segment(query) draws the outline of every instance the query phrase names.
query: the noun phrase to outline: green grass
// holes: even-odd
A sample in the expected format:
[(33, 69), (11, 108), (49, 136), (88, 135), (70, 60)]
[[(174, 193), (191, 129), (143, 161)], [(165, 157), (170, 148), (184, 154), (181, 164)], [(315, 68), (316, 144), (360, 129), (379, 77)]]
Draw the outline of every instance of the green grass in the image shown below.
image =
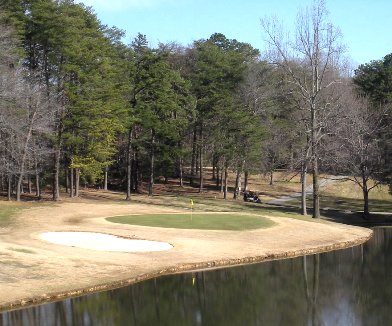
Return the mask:
[(183, 214), (157, 214), (137, 215), (110, 217), (106, 219), (110, 222), (143, 226), (169, 228), (188, 229), (215, 230), (227, 230), (238, 231), (272, 227), (275, 223), (265, 217), (235, 213), (205, 214), (207, 213), (189, 213)]
[(19, 205), (15, 204), (10, 204), (2, 202), (0, 202), (0, 227), (7, 227), (11, 225), (12, 224), (14, 215), (15, 215), (23, 208)]

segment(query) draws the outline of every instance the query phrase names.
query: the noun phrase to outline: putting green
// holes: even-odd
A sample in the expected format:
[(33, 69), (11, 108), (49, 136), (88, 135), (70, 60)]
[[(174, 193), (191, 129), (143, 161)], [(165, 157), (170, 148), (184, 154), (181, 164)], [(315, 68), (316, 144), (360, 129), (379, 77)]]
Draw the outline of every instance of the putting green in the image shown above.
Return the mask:
[(262, 228), (267, 228), (276, 224), (267, 218), (261, 216), (236, 213), (189, 213), (183, 214), (157, 214), (137, 215), (121, 216), (109, 217), (106, 219), (110, 222), (143, 226), (168, 228), (189, 229), (216, 230), (232, 230), (236, 231), (257, 229)]

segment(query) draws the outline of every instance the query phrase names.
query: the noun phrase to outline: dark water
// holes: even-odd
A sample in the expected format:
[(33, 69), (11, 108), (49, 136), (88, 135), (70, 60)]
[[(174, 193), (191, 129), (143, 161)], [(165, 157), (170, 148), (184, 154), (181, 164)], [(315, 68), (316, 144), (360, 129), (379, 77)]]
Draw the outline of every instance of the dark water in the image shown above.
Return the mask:
[(19, 325), (242, 325), (392, 325), (392, 228), (375, 229), (375, 235), (368, 243), (354, 248), (317, 255), (198, 273), (169, 276), (151, 280), (125, 288), (7, 313), (0, 315), (0, 326)]

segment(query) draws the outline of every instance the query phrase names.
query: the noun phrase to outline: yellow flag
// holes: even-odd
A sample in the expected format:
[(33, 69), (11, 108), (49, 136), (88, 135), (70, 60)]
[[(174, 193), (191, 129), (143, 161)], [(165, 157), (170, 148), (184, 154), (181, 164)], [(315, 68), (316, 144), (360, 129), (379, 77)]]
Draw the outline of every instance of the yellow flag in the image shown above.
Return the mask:
[(190, 199), (190, 204), (192, 209), (193, 209), (194, 203), (192, 199)]

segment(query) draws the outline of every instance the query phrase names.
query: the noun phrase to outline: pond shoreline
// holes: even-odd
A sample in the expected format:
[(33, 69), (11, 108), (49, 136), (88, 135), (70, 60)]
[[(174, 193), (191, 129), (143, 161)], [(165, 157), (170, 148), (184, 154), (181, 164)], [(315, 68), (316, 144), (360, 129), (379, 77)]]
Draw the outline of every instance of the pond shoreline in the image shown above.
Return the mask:
[[(276, 217), (268, 217), (278, 225), (270, 228), (246, 231), (211, 231), (166, 229), (119, 225), (107, 222), (103, 217), (115, 213), (178, 212), (178, 211), (137, 204), (127, 205), (100, 205), (88, 203), (63, 203), (53, 207), (39, 208), (23, 212), (20, 224), (17, 228), (10, 229), (0, 241), (0, 251), (6, 258), (4, 263), (5, 268), (0, 271), (0, 276), (4, 281), (0, 285), (0, 311), (11, 310), (125, 286), (164, 275), (257, 263), (272, 260), (290, 258), (346, 248), (362, 244), (371, 238), (373, 232), (369, 229), (319, 221), (306, 221)], [(42, 231), (91, 231), (114, 234), (134, 239), (143, 238), (168, 242), (174, 245), (173, 249), (160, 253), (109, 253), (56, 245), (40, 241), (38, 236)], [(78, 222), (69, 222), (78, 215)], [(44, 211), (47, 217), (41, 218)]]

